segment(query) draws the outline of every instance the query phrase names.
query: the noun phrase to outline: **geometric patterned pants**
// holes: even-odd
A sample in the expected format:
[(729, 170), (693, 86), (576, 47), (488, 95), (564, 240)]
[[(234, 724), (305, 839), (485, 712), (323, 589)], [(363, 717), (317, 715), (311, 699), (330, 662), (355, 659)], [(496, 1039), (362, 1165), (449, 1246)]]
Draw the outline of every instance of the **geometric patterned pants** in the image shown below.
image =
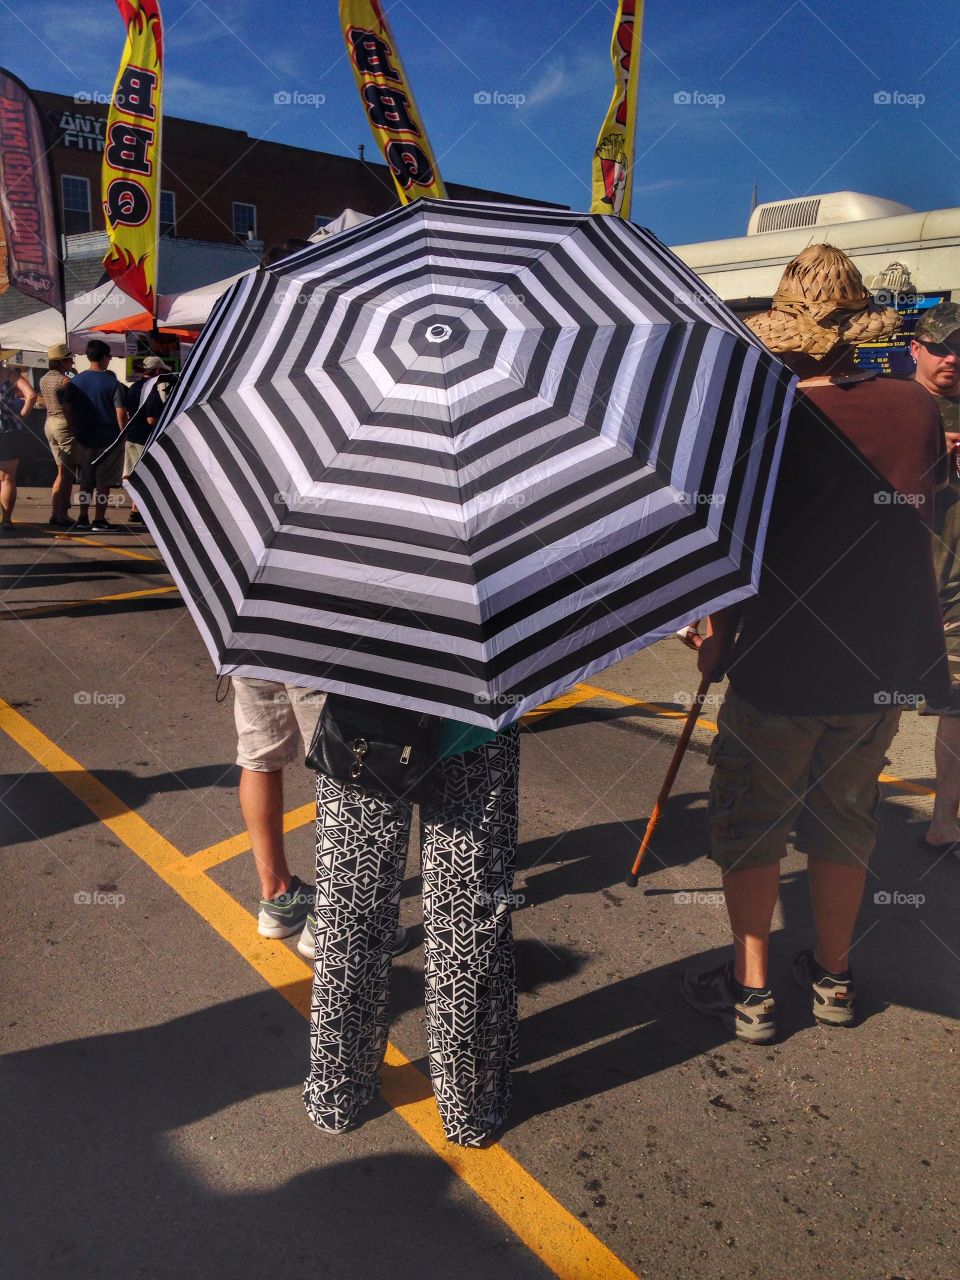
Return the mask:
[[(506, 1119), (510, 1101), (510, 1072), (517, 1058), (517, 1003), (511, 913), (518, 820), (519, 735), (515, 725), (480, 747), (437, 763), (421, 805), (421, 827), (426, 1005), (430, 1075), (447, 1140), (466, 1146), (478, 1145)], [(366, 793), (322, 775), (318, 775), (316, 950), (311, 1012), (311, 1060), (303, 1101), (313, 1122), (326, 1131), (350, 1128), (376, 1092), (387, 1041), (390, 970), (412, 813), (410, 804)]]

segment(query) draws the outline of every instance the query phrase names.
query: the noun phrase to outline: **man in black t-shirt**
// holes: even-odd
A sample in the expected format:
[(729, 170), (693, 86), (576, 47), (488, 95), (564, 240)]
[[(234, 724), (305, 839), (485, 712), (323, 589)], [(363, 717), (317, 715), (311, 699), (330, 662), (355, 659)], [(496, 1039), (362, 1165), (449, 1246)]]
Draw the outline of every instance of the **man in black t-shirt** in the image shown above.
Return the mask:
[(816, 940), (794, 960), (794, 979), (812, 998), (813, 1016), (824, 1025), (850, 1025), (854, 1019), (854, 986), (849, 953), (877, 833), (878, 780), (903, 707), (924, 697), (938, 705), (949, 696), (950, 685), (924, 511), (942, 458), (942, 434), (932, 405), (910, 384), (891, 384), (886, 395), (853, 362), (854, 341), (891, 335), (900, 321), (896, 313), (872, 303), (852, 262), (830, 246), (810, 246), (787, 268), (771, 312), (750, 320), (750, 327), (804, 377), (789, 420), (757, 596), (710, 618), (711, 632), (698, 650), (701, 673), (713, 676), (726, 659), (730, 680), (711, 754), (714, 769), (709, 808), (712, 859), (720, 866), (734, 943), (734, 959), (714, 969), (682, 975), (682, 994), (693, 1007), (722, 1021), (744, 1041), (767, 1044), (776, 1034), (773, 994), (768, 985), (769, 937), (779, 890), (779, 869), (793, 831), (795, 848), (806, 854)]
[[(128, 420), (125, 436), (123, 470), (123, 481), (127, 480), (137, 464), (173, 386), (175, 379), (168, 366), (159, 356), (148, 356), (142, 363), (143, 376), (129, 387), (126, 401)], [(143, 525), (143, 518), (133, 503), (128, 522), (132, 525)]]

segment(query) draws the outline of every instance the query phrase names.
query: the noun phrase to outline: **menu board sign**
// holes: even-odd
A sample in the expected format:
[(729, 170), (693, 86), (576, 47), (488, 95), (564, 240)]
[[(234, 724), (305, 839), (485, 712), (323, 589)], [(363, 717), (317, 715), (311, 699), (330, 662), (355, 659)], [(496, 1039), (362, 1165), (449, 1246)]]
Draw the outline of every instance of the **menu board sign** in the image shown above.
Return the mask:
[(859, 368), (876, 369), (881, 373), (907, 379), (913, 375), (914, 363), (908, 348), (919, 317), (926, 311), (950, 299), (950, 293), (919, 294), (911, 290), (899, 291), (882, 290), (875, 295), (877, 301), (898, 311), (901, 317), (901, 326), (892, 338), (882, 342), (863, 344), (856, 349), (856, 362)]

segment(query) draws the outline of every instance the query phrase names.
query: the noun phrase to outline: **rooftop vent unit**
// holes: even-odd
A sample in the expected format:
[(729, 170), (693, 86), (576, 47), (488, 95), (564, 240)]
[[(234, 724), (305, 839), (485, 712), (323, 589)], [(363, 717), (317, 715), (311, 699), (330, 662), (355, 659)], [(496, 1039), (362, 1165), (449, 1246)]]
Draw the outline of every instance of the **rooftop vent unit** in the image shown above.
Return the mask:
[(796, 229), (894, 216), (914, 212), (909, 207), (890, 200), (849, 191), (817, 195), (761, 204), (752, 211), (746, 234), (751, 236), (770, 232)]

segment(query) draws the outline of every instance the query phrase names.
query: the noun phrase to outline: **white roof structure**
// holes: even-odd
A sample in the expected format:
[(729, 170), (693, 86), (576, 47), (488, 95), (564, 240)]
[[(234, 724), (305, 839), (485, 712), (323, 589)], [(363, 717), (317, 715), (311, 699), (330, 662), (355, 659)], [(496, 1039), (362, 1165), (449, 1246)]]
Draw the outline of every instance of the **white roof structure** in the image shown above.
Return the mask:
[[(144, 308), (111, 281), (70, 300), (67, 305), (67, 330), (72, 333), (139, 314)], [(249, 271), (237, 273), (190, 290), (161, 294), (158, 303), (158, 319), (161, 325), (173, 328), (199, 326), (205, 323), (217, 299), (237, 280)], [(49, 346), (64, 340), (64, 318), (53, 308), (46, 308), (0, 325), (0, 348), (43, 354)], [(309, 238), (313, 241), (319, 241), (368, 220), (370, 215), (347, 209)], [(102, 232), (90, 237), (99, 257), (103, 252), (106, 240)], [(176, 242), (180, 251), (193, 250), (203, 246)], [(197, 264), (192, 257), (180, 270), (197, 270)]]
[[(172, 328), (201, 325), (205, 323), (215, 303), (228, 288), (256, 267), (248, 270), (182, 293), (161, 295), (158, 310), (161, 324)], [(317, 242), (369, 220), (370, 216), (348, 208), (309, 237), (310, 241)]]
[[(71, 332), (114, 321), (142, 312), (142, 306), (119, 288), (112, 281), (71, 299), (67, 305), (67, 329)], [(21, 318), (8, 321), (0, 326), (0, 347), (25, 351), (45, 353), (48, 347), (64, 340), (64, 322), (61, 313), (51, 308), (46, 308)]]

